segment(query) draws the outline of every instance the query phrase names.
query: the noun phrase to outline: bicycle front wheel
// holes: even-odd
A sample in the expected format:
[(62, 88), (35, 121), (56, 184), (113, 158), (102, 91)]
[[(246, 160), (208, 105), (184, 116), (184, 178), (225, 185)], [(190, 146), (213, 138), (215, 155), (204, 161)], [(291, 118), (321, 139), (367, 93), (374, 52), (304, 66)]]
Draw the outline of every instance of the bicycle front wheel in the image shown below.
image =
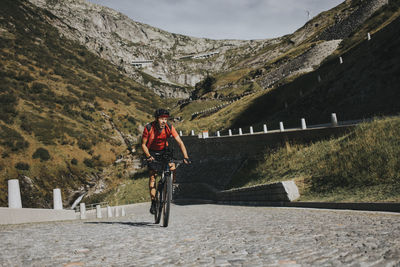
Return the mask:
[(160, 185), (162, 184), (158, 184), (156, 191), (156, 199), (155, 197), (156, 205), (156, 211), (154, 215), (155, 217), (155, 224), (156, 224), (160, 223), (162, 211), (163, 205), (163, 199), (162, 194), (163, 186)]
[(172, 179), (171, 174), (167, 174), (169, 175), (166, 175), (164, 184), (163, 193), (163, 227), (167, 227), (169, 222), (170, 206), (172, 198)]

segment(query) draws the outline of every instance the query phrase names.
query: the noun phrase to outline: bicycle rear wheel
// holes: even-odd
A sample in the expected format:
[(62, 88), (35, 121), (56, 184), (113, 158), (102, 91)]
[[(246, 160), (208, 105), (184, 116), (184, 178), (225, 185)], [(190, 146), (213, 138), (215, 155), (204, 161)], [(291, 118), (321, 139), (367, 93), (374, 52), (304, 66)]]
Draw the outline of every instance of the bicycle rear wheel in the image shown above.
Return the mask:
[(170, 205), (172, 198), (172, 179), (171, 174), (167, 174), (165, 178), (164, 186), (163, 191), (163, 227), (167, 227), (169, 222), (170, 206)]

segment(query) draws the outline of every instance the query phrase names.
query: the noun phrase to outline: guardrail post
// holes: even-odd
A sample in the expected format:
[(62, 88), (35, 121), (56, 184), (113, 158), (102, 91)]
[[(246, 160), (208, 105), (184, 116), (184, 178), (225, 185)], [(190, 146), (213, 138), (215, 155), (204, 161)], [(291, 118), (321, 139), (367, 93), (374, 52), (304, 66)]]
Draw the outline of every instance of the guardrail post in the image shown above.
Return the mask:
[(338, 124), (336, 113), (332, 113), (331, 116), (331, 120), (332, 126), (337, 126)]
[(119, 208), (117, 207), (115, 207), (115, 217), (119, 217)]
[(191, 130), (191, 136), (194, 136), (195, 134), (194, 130)]
[(229, 130), (228, 133), (229, 131), (229, 136), (232, 136), (232, 130), (230, 128)]
[(217, 131), (217, 137), (220, 137), (220, 131)]
[(280, 122), (279, 125), (281, 133), (282, 132), (284, 131), (284, 127), (283, 122)]
[(8, 181), (8, 204), (9, 208), (22, 208), (21, 196), (20, 192), (19, 181), (18, 179), (11, 179), (9, 180)]
[(339, 60), (340, 64), (343, 64), (343, 59), (340, 55)]
[(304, 130), (307, 128), (305, 119), (303, 117), (301, 120), (301, 129)]
[(250, 126), (250, 134), (254, 134), (253, 128), (254, 127)]
[(102, 218), (101, 207), (100, 205), (96, 205), (96, 217), (98, 218)]
[(265, 123), (263, 126), (263, 132), (266, 133), (268, 132), (267, 126)]
[(86, 208), (85, 203), (80, 203), (80, 219), (86, 219)]
[(179, 131), (179, 135), (182, 136), (183, 136), (183, 135), (182, 131)]
[(239, 128), (239, 135), (240, 135), (244, 134), (242, 132), (242, 130), (243, 129)]
[(371, 36), (369, 32), (367, 34), (367, 40), (370, 41), (371, 40)]
[(55, 189), (53, 189), (53, 208), (56, 210), (62, 210), (63, 208), (62, 201), (61, 190), (57, 188)]
[(112, 217), (112, 211), (110, 206), (107, 206), (107, 217), (110, 218)]
[(125, 215), (126, 217), (126, 212), (124, 207), (122, 207), (121, 215), (124, 217)]

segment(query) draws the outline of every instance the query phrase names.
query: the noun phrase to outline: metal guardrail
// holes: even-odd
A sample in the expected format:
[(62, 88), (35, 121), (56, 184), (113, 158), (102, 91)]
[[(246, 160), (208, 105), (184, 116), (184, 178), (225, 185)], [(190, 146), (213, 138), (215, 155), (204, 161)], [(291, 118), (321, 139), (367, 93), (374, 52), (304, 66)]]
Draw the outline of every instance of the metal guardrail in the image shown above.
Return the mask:
[[(84, 206), (86, 206), (86, 210), (92, 210), (96, 209), (96, 206), (99, 205), (103, 208), (104, 207), (108, 206), (110, 204), (107, 202), (100, 202), (98, 203), (94, 203), (86, 205)], [(75, 212), (80, 212), (80, 205), (77, 205), (75, 208)]]

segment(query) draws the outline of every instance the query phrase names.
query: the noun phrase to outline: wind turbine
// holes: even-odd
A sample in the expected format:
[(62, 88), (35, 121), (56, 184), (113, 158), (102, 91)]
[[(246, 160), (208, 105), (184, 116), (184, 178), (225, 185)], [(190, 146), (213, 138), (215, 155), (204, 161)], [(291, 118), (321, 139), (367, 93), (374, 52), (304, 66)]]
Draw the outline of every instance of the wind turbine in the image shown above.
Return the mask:
[(311, 14), (309, 10), (306, 10), (306, 12), (308, 20), (310, 20), (311, 16)]

